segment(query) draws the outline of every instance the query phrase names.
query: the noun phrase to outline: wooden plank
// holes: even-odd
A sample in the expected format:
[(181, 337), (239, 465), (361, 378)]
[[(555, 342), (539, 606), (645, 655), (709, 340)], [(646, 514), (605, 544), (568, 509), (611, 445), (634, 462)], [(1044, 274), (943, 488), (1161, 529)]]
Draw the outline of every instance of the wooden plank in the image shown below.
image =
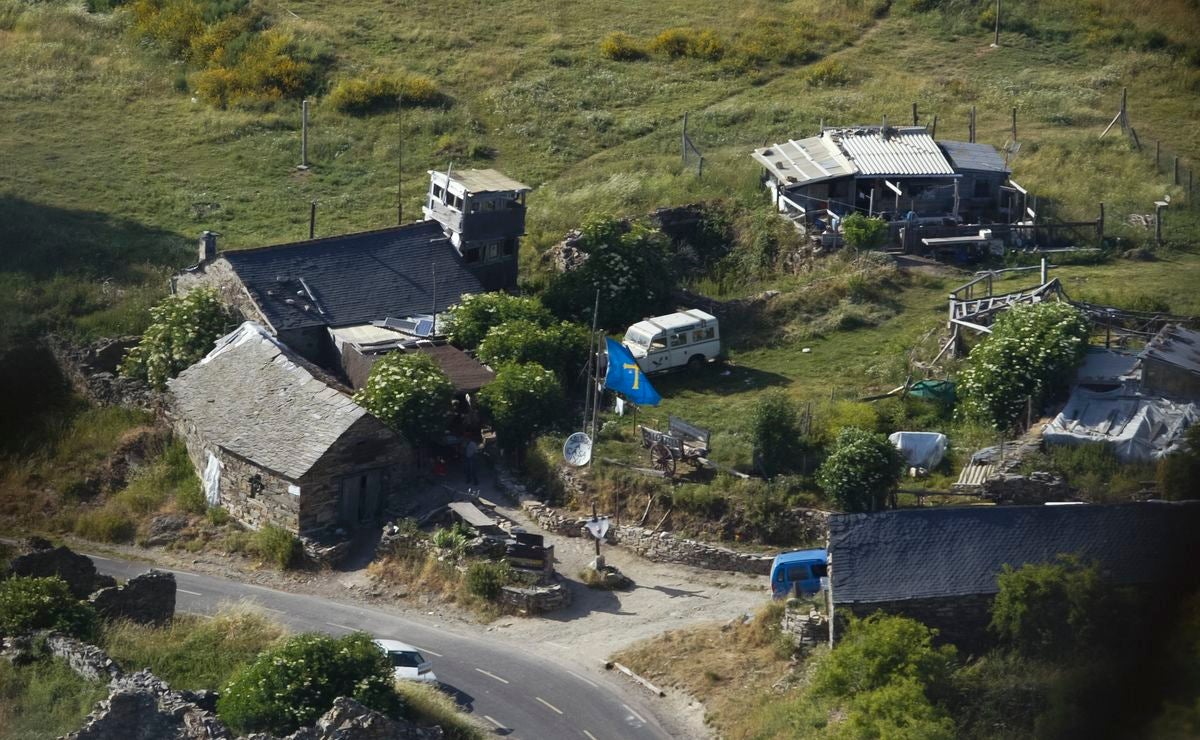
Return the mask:
[(469, 525), (478, 528), (496, 527), (496, 522), (485, 514), (473, 504), (468, 502), (453, 502), (449, 504), (449, 508)]

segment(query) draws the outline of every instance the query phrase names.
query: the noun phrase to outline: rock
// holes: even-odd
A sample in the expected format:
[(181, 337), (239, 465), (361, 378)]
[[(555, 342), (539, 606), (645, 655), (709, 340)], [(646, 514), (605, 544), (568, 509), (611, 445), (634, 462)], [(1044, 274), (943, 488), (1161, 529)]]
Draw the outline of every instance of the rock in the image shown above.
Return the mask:
[(404, 720), (394, 720), (364, 706), (352, 698), (340, 697), (334, 701), (333, 707), (320, 718), (312, 728), (303, 728), (284, 740), (439, 740), (445, 736), (440, 728), (421, 728)]
[(145, 546), (163, 546), (179, 539), (180, 533), (189, 523), (188, 517), (176, 514), (174, 515), (162, 515), (154, 517), (149, 524), (147, 536), (144, 542)]
[(66, 736), (64, 740), (154, 740), (170, 738), (176, 740), (232, 740), (234, 734), (212, 712), (191, 699), (196, 696), (190, 692), (173, 692), (166, 683), (147, 670), (120, 677), (112, 682), (109, 697), (98, 704), (81, 729)]
[(9, 568), (13, 575), (31, 577), (43, 577), (58, 576), (64, 580), (76, 598), (84, 599), (98, 587), (97, 582), (99, 577), (93, 563), (88, 557), (75, 553), (65, 546), (53, 547), (42, 538), (31, 538), (26, 544), (34, 544), (36, 548), (25, 554), (15, 557), (10, 561)]
[(143, 624), (165, 624), (173, 618), (176, 602), (176, 582), (173, 574), (156, 570), (147, 573), (129, 580), (123, 587), (104, 588), (92, 595), (90, 599), (98, 614), (107, 619), (124, 619)]

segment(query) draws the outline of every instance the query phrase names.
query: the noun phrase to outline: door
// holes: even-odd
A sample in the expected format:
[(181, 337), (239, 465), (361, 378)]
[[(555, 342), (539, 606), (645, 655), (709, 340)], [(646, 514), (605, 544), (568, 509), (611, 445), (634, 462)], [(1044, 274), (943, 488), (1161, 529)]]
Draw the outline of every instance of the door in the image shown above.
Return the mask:
[(377, 518), (382, 501), (382, 470), (369, 470), (342, 478), (341, 485), (340, 518), (341, 523), (351, 527), (372, 522)]

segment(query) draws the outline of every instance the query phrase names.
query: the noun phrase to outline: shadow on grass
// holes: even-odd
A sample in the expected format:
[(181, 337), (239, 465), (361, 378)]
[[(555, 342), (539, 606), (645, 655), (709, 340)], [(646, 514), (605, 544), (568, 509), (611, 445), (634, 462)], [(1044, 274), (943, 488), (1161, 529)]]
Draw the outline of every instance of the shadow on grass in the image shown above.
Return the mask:
[(651, 378), (651, 382), (664, 398), (688, 391), (723, 396), (758, 390), (769, 387), (786, 386), (790, 381), (784, 376), (773, 372), (727, 363), (715, 363), (707, 366), (698, 372), (685, 371)]

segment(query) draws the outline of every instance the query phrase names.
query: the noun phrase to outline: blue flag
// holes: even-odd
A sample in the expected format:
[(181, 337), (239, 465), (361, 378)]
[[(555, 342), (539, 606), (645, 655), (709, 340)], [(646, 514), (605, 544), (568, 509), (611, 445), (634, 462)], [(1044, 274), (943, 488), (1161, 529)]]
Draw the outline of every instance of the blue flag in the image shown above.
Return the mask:
[(606, 338), (607, 345), (608, 365), (605, 381), (605, 387), (620, 393), (634, 403), (645, 406), (657, 406), (662, 398), (649, 382), (627, 348), (610, 338)]

